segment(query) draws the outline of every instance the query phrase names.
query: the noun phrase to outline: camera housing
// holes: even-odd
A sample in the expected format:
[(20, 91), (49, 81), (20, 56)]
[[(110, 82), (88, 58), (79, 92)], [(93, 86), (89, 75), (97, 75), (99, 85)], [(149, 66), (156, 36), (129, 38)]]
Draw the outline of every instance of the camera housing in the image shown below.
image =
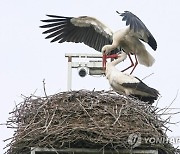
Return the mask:
[(78, 69), (78, 73), (80, 77), (85, 77), (88, 73), (89, 75), (89, 69), (86, 67), (79, 67)]

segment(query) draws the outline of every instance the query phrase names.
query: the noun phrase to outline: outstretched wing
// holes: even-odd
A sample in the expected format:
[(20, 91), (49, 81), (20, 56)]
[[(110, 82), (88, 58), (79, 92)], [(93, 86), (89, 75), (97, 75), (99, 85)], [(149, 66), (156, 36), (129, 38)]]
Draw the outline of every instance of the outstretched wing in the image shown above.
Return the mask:
[(153, 50), (156, 50), (157, 48), (157, 43), (154, 37), (153, 36), (144, 24), (137, 16), (132, 13), (128, 11), (124, 11), (124, 13), (120, 13), (117, 11), (115, 11), (123, 17), (122, 20), (127, 22), (126, 23), (127, 27), (129, 24), (131, 32), (137, 37), (147, 43), (151, 46)]
[[(50, 38), (54, 38), (50, 41), (53, 42), (58, 41), (58, 43), (67, 42), (83, 43), (93, 48), (98, 51), (102, 51), (101, 50), (103, 46), (108, 44), (112, 44), (112, 37), (113, 33), (111, 30), (98, 20), (92, 17), (84, 16), (76, 17), (78, 18), (72, 17), (68, 17), (52, 15), (46, 15), (51, 18), (50, 19), (44, 20), (41, 21), (47, 23), (47, 24), (39, 27), (43, 28), (47, 28), (49, 30), (44, 31), (43, 34), (49, 34), (46, 38), (46, 39)], [(120, 50), (116, 49), (112, 53), (116, 53)]]

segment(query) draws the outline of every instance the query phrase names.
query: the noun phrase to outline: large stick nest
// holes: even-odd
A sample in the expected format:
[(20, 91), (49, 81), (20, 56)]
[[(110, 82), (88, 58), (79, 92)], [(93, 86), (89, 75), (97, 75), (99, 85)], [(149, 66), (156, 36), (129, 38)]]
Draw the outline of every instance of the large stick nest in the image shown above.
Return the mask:
[(32, 96), (24, 98), (24, 101), (17, 105), (15, 109), (11, 112), (11, 116), (7, 122), (6, 126), (17, 129), (11, 139), (11, 141), (7, 146), (7, 154), (20, 154), (30, 153), (30, 147), (44, 147), (60, 149), (61, 148), (84, 148), (123, 149), (121, 148), (131, 149), (133, 145), (128, 144), (128, 138), (130, 134), (137, 133), (141, 134), (142, 139), (140, 147), (142, 148), (147, 147), (157, 148), (166, 153), (175, 153), (170, 143), (146, 144), (142, 137), (167, 138), (165, 131), (166, 127), (165, 125), (166, 121), (161, 118), (159, 114), (157, 114), (157, 108), (139, 100), (128, 97), (122, 95), (118, 95), (110, 91), (106, 92), (102, 91), (92, 91), (82, 90), (80, 91), (61, 92), (52, 96), (40, 97)]

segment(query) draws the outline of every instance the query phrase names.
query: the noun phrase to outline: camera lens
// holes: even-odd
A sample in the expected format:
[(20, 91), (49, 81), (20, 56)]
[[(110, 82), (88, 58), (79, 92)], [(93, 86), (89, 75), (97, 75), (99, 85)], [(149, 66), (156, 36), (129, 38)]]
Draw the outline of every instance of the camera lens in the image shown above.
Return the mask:
[(87, 73), (85, 69), (83, 68), (82, 67), (79, 71), (79, 75), (82, 77), (85, 77)]

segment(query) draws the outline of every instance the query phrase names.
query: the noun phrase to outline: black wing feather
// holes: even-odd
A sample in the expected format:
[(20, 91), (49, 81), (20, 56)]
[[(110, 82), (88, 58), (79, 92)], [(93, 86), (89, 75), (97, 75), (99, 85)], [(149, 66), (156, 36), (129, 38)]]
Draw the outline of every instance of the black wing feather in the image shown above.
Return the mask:
[[(42, 20), (40, 21), (47, 23), (46, 25), (39, 26), (42, 28), (48, 28), (47, 30), (42, 33), (44, 34), (48, 34), (47, 39), (52, 38), (54, 38), (50, 41), (53, 42), (58, 41), (58, 43), (67, 42), (71, 42), (80, 43), (82, 42), (87, 45), (95, 49), (96, 50), (101, 52), (101, 50), (103, 46), (108, 44), (112, 44), (112, 35), (111, 37), (108, 33), (105, 37), (101, 32), (97, 32), (96, 27), (90, 26), (92, 25), (86, 26), (78, 26), (74, 24), (71, 22), (73, 18), (74, 17), (66, 17), (54, 15), (46, 15), (51, 18), (53, 19)], [(116, 49), (112, 52), (114, 53), (118, 53), (120, 49)]]
[(40, 28), (48, 28), (58, 26), (63, 23), (60, 22), (56, 22), (58, 23), (47, 24), (47, 25), (40, 26)]
[(159, 93), (157, 90), (148, 86), (139, 79), (140, 78), (134, 77), (138, 80), (140, 81), (137, 83), (124, 83), (122, 84), (124, 87), (133, 88), (139, 91), (145, 92), (146, 93), (150, 95), (153, 95), (154, 97), (158, 97)]
[(47, 30), (42, 33), (44, 34), (51, 33), (56, 31), (64, 27), (64, 25), (59, 25), (61, 26), (54, 27)]
[[(153, 50), (156, 50), (157, 48), (157, 43), (154, 37), (153, 36), (144, 24), (137, 16), (132, 13), (128, 11), (124, 11), (124, 13), (120, 13), (118, 11), (116, 12), (121, 15), (119, 16), (122, 16), (122, 20), (127, 22), (126, 23), (127, 26), (130, 25), (130, 29), (131, 29), (135, 32), (139, 32), (143, 30), (146, 35), (147, 35), (148, 41), (147, 43), (151, 46)], [(142, 38), (140, 39), (144, 41), (146, 41), (142, 39)]]
[(153, 103), (155, 99), (156, 101), (159, 95), (159, 92), (155, 89), (148, 86), (139, 79), (140, 78), (134, 77), (140, 81), (137, 83), (124, 83), (121, 85), (127, 88), (132, 88), (137, 90), (138, 91), (144, 92), (148, 94), (148, 96), (139, 95), (135, 94), (130, 94), (133, 96), (137, 97), (141, 100), (143, 101), (147, 101), (151, 103)]

